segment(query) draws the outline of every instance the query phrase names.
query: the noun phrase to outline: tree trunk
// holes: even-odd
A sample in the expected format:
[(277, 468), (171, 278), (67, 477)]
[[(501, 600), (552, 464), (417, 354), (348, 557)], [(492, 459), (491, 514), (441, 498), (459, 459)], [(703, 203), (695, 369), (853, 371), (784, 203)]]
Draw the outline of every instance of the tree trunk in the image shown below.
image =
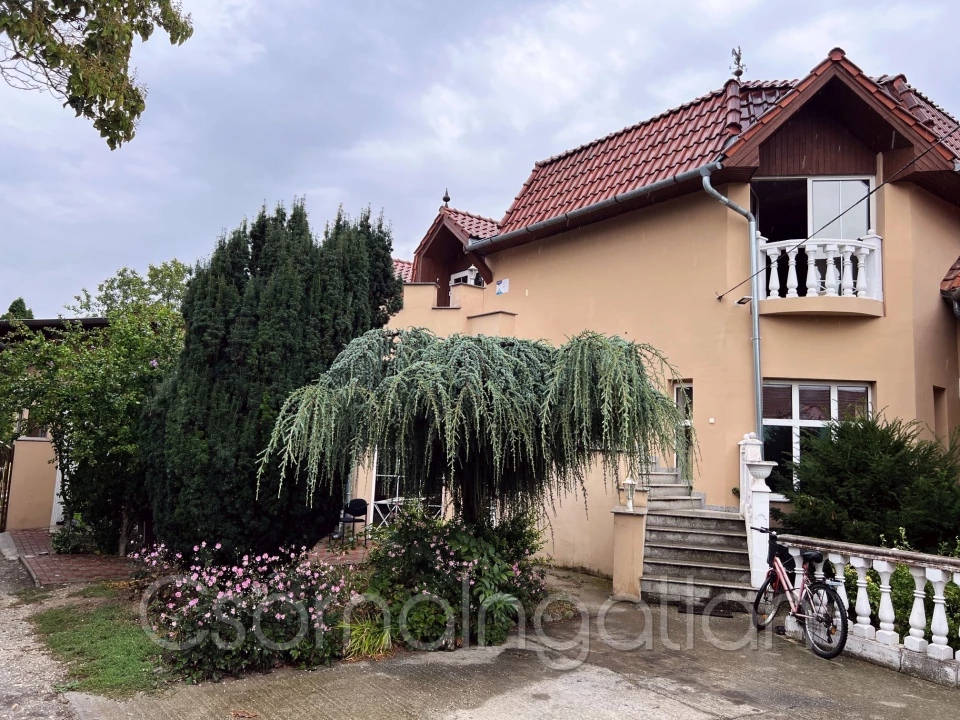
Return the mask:
[(130, 523), (129, 508), (127, 504), (123, 505), (120, 533), (119, 542), (118, 555), (122, 558), (126, 557), (129, 531), (130, 527)]

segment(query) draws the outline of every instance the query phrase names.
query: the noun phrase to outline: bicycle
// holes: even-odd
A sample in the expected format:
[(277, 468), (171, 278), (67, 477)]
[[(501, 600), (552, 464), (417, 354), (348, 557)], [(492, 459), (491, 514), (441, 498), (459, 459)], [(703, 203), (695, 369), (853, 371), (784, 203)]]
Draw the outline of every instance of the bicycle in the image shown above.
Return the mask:
[(832, 659), (841, 653), (847, 640), (848, 624), (847, 611), (837, 591), (827, 582), (813, 579), (813, 567), (823, 562), (823, 553), (813, 550), (804, 550), (801, 554), (804, 571), (801, 576), (800, 588), (794, 588), (789, 573), (780, 556), (789, 554), (786, 547), (777, 543), (777, 533), (767, 528), (752, 528), (769, 536), (768, 563), (770, 569), (756, 596), (753, 608), (753, 622), (760, 631), (770, 625), (785, 599), (791, 608), (787, 615), (792, 615), (803, 629), (810, 649), (818, 656), (827, 659)]

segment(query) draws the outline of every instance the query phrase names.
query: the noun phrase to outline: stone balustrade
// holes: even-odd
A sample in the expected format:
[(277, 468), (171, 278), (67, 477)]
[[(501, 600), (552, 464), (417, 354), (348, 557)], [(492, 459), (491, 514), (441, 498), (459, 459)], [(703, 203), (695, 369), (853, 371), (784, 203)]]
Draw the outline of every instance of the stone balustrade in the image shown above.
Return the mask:
[[(858, 240), (848, 240), (817, 238), (804, 241), (790, 240), (771, 242), (760, 236), (759, 245), (761, 268), (769, 259), (766, 287), (761, 290), (763, 299), (769, 300), (804, 297), (854, 297), (878, 300), (883, 300), (881, 238), (872, 231)], [(786, 266), (786, 282), (781, 279), (781, 270)]]
[[(781, 534), (778, 541), (789, 548), (800, 573), (800, 554), (803, 549), (814, 549), (823, 552), (825, 562), (816, 567), (815, 576), (824, 578), (824, 563), (829, 562), (833, 567), (837, 578), (843, 578), (845, 569), (849, 565), (857, 573), (857, 589), (855, 598), (848, 598), (844, 584), (838, 584), (837, 589), (849, 608), (849, 634), (846, 652), (905, 673), (954, 687), (960, 682), (960, 666), (949, 643), (950, 632), (946, 612), (945, 589), (950, 580), (960, 585), (960, 558), (954, 558)], [(906, 566), (914, 582), (913, 603), (903, 637), (897, 632), (890, 579), (899, 564)], [(879, 577), (880, 600), (875, 623), (868, 596), (868, 572), (873, 569)], [(928, 618), (925, 601), (927, 582), (933, 587), (933, 612)]]

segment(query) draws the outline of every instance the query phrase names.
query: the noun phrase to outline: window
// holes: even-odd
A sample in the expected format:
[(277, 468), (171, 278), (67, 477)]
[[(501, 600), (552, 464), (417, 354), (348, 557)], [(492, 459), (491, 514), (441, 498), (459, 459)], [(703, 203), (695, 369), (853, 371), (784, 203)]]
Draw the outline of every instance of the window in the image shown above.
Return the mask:
[(682, 431), (684, 441), (683, 446), (686, 450), (684, 457), (675, 456), (675, 465), (680, 471), (684, 479), (692, 480), (693, 454), (693, 433), (692, 428), (693, 406), (693, 382), (685, 381), (675, 385), (675, 403), (683, 411), (685, 418)]
[(471, 266), (468, 270), (452, 274), (450, 278), (450, 285), (468, 284), (480, 287), (484, 287), (484, 282), (482, 277), (479, 272), (475, 267)]
[(17, 433), (20, 438), (27, 438), (46, 439), (48, 436), (48, 428), (38, 424), (29, 418), (29, 412), (25, 410), (20, 413), (17, 422)]
[(768, 483), (773, 491), (781, 493), (792, 486), (793, 476), (789, 463), (799, 461), (804, 438), (824, 433), (829, 422), (834, 419), (846, 420), (871, 411), (870, 387), (866, 385), (805, 381), (801, 382), (771, 381), (763, 384), (763, 430), (764, 458), (778, 463)]
[[(796, 290), (798, 297), (806, 297), (809, 289), (818, 288), (817, 293), (824, 293), (828, 262), (824, 240), (839, 241), (855, 241), (867, 236), (872, 225), (872, 204), (869, 195), (872, 179), (865, 178), (789, 178), (755, 181), (751, 186), (751, 207), (757, 217), (759, 234), (766, 240), (765, 248), (774, 243), (773, 249), (779, 251), (778, 282), (774, 286), (787, 290), (790, 266), (785, 253), (800, 243), (795, 256)], [(865, 256), (857, 256), (850, 267), (854, 283), (858, 283)], [(808, 260), (806, 244), (800, 244), (808, 238), (821, 240), (820, 244), (813, 243), (816, 252), (811, 266)], [(833, 258), (838, 283), (843, 273), (842, 255), (835, 249)], [(772, 260), (765, 251), (767, 268), (762, 280), (769, 288)], [(817, 271), (817, 277), (807, 284), (808, 273), (811, 267)]]
[(852, 240), (865, 236), (871, 226), (872, 209), (869, 194), (871, 182), (870, 178), (793, 178), (770, 180), (758, 180), (751, 185), (751, 206), (758, 219), (758, 230), (767, 241), (802, 240), (807, 237)]

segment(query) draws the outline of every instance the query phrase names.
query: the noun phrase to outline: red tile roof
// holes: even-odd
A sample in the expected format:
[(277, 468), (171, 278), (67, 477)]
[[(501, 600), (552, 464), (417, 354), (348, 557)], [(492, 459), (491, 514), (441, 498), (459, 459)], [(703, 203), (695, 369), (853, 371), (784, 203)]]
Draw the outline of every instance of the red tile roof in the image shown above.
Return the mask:
[(960, 258), (958, 258), (947, 273), (940, 285), (941, 292), (945, 294), (952, 294), (960, 288)]
[(395, 272), (405, 283), (412, 282), (413, 276), (413, 262), (410, 261), (393, 258), (393, 266)]
[(495, 220), (457, 209), (446, 206), (441, 206), (440, 213), (446, 215), (455, 223), (464, 230), (468, 237), (482, 239), (496, 235), (499, 231), (499, 224)]
[[(932, 141), (940, 138), (957, 126), (957, 121), (906, 83), (902, 76), (871, 79), (846, 58), (842, 50), (836, 49), (804, 79), (797, 81), (744, 81), (736, 93), (736, 85), (730, 82), (723, 88), (637, 124), (537, 163), (499, 224), (498, 233), (511, 232), (701, 166), (732, 151), (777, 114), (817, 77), (834, 64), (839, 64), (871, 92), (886, 99), (883, 103)], [(945, 150), (960, 160), (960, 132), (943, 142)]]

